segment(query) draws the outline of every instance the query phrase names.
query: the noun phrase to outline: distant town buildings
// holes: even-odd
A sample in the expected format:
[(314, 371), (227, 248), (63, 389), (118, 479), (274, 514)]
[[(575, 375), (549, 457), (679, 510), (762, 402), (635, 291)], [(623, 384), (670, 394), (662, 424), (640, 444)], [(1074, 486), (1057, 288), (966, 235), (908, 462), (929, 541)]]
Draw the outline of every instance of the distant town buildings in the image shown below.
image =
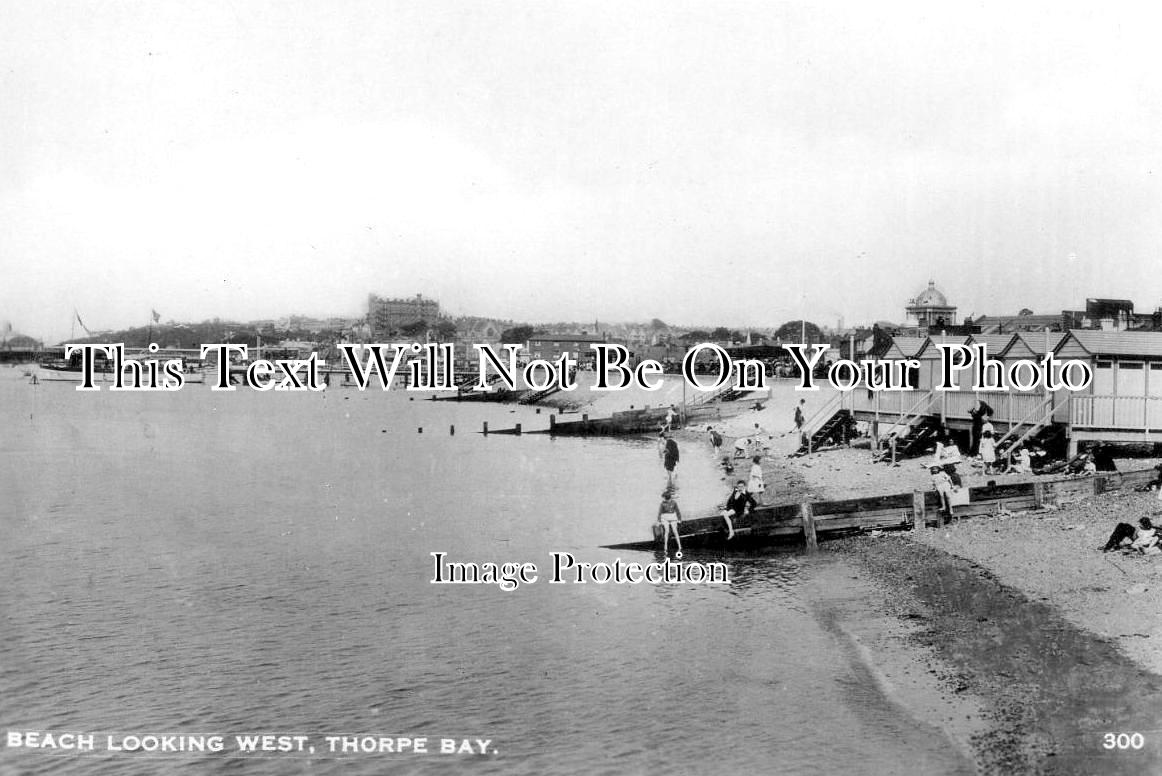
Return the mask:
[(550, 360), (554, 360), (563, 354), (567, 354), (574, 359), (581, 361), (589, 360), (595, 356), (595, 351), (590, 349), (590, 344), (606, 342), (605, 337), (600, 335), (583, 334), (541, 334), (530, 336), (527, 345), (527, 349), (532, 358)]

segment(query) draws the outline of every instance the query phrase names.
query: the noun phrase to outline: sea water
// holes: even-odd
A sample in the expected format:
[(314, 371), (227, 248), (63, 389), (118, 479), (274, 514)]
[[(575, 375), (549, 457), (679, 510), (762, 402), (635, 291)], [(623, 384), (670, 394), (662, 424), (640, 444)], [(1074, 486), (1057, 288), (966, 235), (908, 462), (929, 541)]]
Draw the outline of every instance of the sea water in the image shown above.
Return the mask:
[[(946, 740), (885, 699), (868, 672), (822, 623), (801, 585), (816, 564), (791, 551), (753, 556), (706, 553), (694, 557), (728, 563), (731, 585), (548, 584), (552, 552), (567, 552), (584, 562), (655, 561), (654, 553), (600, 549), (604, 545), (649, 538), (665, 476), (653, 441), (480, 435), (480, 427), (546, 427), (546, 415), (511, 405), (430, 402), (411, 394), (334, 388), (310, 394), (218, 393), (196, 384), (168, 394), (77, 392), (71, 384), (29, 385), (15, 368), (0, 369), (0, 624), (0, 726), (4, 730), (96, 733), (96, 752), (7, 748), (0, 752), (0, 771), (73, 773), (243, 772), (248, 773), (899, 773), (971, 773), (973, 768)], [(534, 562), (542, 578), (508, 592), (495, 585), (433, 585), (433, 551), (462, 562)], [(683, 443), (678, 500), (687, 514), (705, 514), (727, 494), (707, 447)], [(226, 741), (223, 752), (105, 752), (106, 740), (216, 736)], [(427, 739), (428, 753), (327, 752), (327, 738)], [(315, 750), (240, 754), (234, 735), (305, 736)], [(480, 747), (484, 754), (439, 754), (441, 738)]]

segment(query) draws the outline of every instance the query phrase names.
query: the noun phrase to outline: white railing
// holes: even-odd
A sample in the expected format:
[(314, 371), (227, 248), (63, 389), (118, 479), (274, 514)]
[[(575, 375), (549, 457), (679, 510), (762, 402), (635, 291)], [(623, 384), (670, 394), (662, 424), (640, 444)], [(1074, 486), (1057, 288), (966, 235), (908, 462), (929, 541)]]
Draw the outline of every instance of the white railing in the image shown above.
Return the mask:
[(1162, 431), (1162, 397), (1140, 396), (1110, 396), (1106, 395), (1082, 396), (1074, 395), (1071, 400), (1070, 421), (1075, 428), (1098, 428), (1125, 429), (1147, 431)]
[(936, 396), (934, 392), (906, 391), (887, 391), (870, 393), (866, 390), (856, 389), (848, 393), (852, 410), (871, 412), (877, 411), (887, 416), (896, 415), (905, 417), (917, 414), (930, 414), (936, 404)]
[(979, 401), (983, 401), (993, 409), (991, 421), (1011, 424), (1028, 420), (1033, 414), (1038, 414), (1049, 397), (1043, 393), (1033, 393), (1013, 391), (961, 392), (946, 392), (945, 403), (945, 414), (947, 418), (966, 419), (970, 418), (970, 411), (974, 409)]

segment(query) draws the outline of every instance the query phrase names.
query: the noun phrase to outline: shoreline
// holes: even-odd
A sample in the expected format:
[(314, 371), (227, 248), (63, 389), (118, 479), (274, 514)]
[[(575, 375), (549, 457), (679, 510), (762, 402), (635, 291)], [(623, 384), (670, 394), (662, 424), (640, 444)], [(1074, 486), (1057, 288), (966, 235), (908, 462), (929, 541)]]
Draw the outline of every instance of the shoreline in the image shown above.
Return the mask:
[[(827, 544), (824, 551), (837, 555), (867, 575), (882, 593), (884, 603), (900, 622), (921, 626), (908, 639), (920, 649), (934, 651), (945, 673), (944, 681), (950, 692), (979, 700), (984, 706), (985, 729), (972, 735), (971, 744), (981, 773), (1137, 774), (1162, 764), (1162, 746), (1153, 737), (1162, 724), (1162, 679), (1129, 657), (1117, 644), (1071, 623), (1048, 600), (1037, 600), (1004, 583), (982, 565), (900, 535), (848, 538)], [(1110, 751), (1103, 747), (1104, 735), (1108, 733), (1145, 733), (1148, 745), (1138, 751)]]

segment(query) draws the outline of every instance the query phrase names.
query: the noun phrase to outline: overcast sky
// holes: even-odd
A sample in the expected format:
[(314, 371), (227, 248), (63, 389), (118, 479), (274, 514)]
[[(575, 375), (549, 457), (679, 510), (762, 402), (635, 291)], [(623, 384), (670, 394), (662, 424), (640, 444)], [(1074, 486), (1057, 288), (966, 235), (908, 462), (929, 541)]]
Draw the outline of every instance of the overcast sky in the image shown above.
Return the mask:
[(367, 294), (435, 297), (448, 312), (530, 320), (663, 320), (674, 323), (774, 326), (804, 313), (821, 324), (901, 320), (905, 301), (934, 280), (964, 314), (1060, 311), (1093, 296), (1129, 298), (1147, 312), (1162, 303), (1162, 85), (1157, 20), (1098, 3), (1083, 12), (1054, 4), (1017, 12), (1007, 4), (936, 11), (933, 4), (889, 8), (880, 3), (787, 7), (768, 2), (309, 2), (58, 2), (9, 0), (0, 17), (0, 316), (21, 331), (48, 338), (67, 337), (74, 307), (92, 329), (146, 324), (152, 308), (169, 320), (365, 313)]

